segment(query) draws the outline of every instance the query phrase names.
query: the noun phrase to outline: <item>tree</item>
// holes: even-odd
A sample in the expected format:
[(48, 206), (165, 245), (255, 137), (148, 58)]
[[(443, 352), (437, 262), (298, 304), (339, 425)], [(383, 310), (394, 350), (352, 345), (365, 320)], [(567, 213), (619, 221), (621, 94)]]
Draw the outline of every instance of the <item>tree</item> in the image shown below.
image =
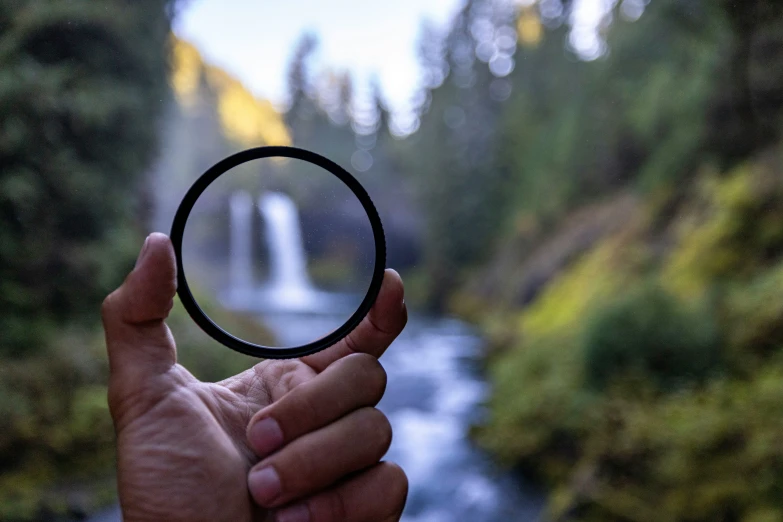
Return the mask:
[(135, 235), (134, 214), (140, 179), (155, 150), (157, 119), (166, 91), (171, 2), (166, 0), (108, 0), (98, 3), (91, 1), (0, 0), (0, 166), (0, 331), (0, 352), (20, 354), (39, 345), (52, 326), (81, 319), (94, 320), (99, 302), (132, 261), (124, 247)]
[(300, 39), (296, 47), (289, 67), (288, 80), (288, 89), (289, 105), (286, 122), (291, 128), (296, 118), (305, 118), (315, 109), (312, 99), (309, 62), (313, 53), (318, 49), (318, 39), (313, 33), (305, 33)]
[(419, 131), (410, 138), (409, 157), (406, 167), (414, 178), (420, 207), (425, 210), (425, 271), (429, 286), (429, 304), (434, 309), (442, 309), (449, 294), (459, 280), (462, 271), (485, 260), (498, 236), (496, 232), (503, 222), (508, 200), (508, 170), (496, 167), (497, 143), (501, 106), (488, 95), (495, 77), (488, 67), (475, 59), (479, 45), (474, 29), (479, 24), (489, 25), (489, 31), (508, 23), (506, 13), (496, 12), (492, 2), (484, 0), (470, 0), (455, 19), (449, 32), (442, 37), (431, 26), (423, 25), (420, 46), (420, 58), (424, 74), (424, 83), (429, 87), (420, 110), (421, 126)]
[(773, 0), (752, 0), (740, 3), (721, 0), (718, 4), (728, 23), (728, 28), (732, 37), (725, 51), (726, 60), (719, 73), (721, 87), (710, 101), (708, 146), (718, 154), (724, 166), (730, 166), (775, 142), (780, 135), (783, 112), (783, 97), (780, 93), (780, 86), (783, 81), (783, 37), (779, 29), (783, 21), (783, 5)]

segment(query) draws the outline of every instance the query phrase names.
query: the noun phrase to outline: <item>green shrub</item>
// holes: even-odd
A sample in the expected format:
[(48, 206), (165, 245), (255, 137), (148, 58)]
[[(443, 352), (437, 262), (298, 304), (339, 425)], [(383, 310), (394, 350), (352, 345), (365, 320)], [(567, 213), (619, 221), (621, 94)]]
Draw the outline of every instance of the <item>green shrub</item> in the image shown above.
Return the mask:
[(664, 388), (677, 387), (684, 384), (701, 382), (718, 367), (720, 360), (720, 338), (716, 323), (706, 307), (686, 307), (656, 285), (646, 285), (640, 289), (635, 290), (598, 310), (587, 323), (583, 343), (587, 384), (594, 388), (603, 389), (617, 377), (640, 376), (648, 377)]
[(739, 282), (729, 287), (724, 306), (727, 329), (730, 334), (728, 338), (731, 356), (736, 366), (752, 366), (757, 361), (763, 361), (778, 352), (783, 343), (783, 263), (762, 272), (751, 280)]

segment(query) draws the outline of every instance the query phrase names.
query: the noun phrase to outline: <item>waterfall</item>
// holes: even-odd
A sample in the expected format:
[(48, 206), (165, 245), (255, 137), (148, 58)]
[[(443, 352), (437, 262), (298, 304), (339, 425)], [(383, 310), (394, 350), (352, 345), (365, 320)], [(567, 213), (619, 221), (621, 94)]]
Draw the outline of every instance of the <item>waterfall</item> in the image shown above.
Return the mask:
[(229, 202), (230, 212), (230, 300), (236, 304), (247, 302), (253, 289), (251, 234), (251, 226), (253, 211), (253, 203), (251, 195), (243, 191), (233, 193)]
[(270, 259), (270, 276), (266, 299), (271, 300), (269, 304), (281, 309), (302, 309), (314, 306), (318, 293), (314, 290), (307, 273), (306, 259), (298, 211), (293, 201), (283, 193), (269, 192), (261, 195), (258, 201), (259, 209), (264, 222)]
[(285, 194), (274, 192), (263, 193), (258, 199), (259, 216), (263, 222), (269, 261), (268, 280), (261, 284), (254, 280), (254, 262), (252, 244), (254, 206), (252, 196), (244, 191), (237, 191), (229, 197), (230, 219), (229, 287), (223, 297), (225, 306), (235, 310), (278, 312), (310, 313), (323, 311), (328, 301), (330, 311), (336, 310), (339, 304), (332, 295), (318, 290), (313, 286), (308, 275), (306, 258), (298, 210), (294, 202)]

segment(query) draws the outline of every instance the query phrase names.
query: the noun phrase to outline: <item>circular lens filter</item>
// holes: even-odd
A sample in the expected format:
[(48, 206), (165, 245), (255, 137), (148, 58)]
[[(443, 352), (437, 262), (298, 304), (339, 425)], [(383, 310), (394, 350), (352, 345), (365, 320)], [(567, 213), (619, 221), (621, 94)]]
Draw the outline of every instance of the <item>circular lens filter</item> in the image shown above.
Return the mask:
[(309, 151), (291, 147), (260, 147), (237, 153), (212, 166), (188, 190), (175, 215), (170, 236), (177, 256), (179, 298), (192, 319), (213, 339), (233, 350), (259, 358), (282, 359), (301, 357), (326, 349), (347, 336), (368, 313), (380, 292), (386, 261), (386, 246), (381, 219), (366, 190), (352, 175), (331, 160)]

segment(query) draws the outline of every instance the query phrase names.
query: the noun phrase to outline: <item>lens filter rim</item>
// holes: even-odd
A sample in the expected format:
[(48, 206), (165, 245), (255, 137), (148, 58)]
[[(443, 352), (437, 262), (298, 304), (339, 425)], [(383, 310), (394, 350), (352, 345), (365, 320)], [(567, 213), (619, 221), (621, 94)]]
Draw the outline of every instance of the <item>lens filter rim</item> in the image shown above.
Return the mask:
[[(380, 217), (368, 193), (357, 179), (336, 163), (316, 153), (301, 148), (281, 146), (267, 146), (244, 150), (221, 161), (205, 172), (190, 188), (183, 199), (175, 215), (170, 236), (176, 255), (178, 287), (176, 292), (185, 309), (201, 329), (211, 337), (228, 348), (244, 354), (263, 359), (289, 359), (302, 357), (319, 352), (336, 344), (352, 332), (368, 314), (380, 291), (384, 276), (386, 260), (386, 245), (384, 231)], [(252, 343), (234, 336), (213, 322), (197, 303), (190, 289), (184, 269), (182, 246), (185, 229), (191, 212), (203, 192), (220, 176), (239, 165), (255, 160), (274, 157), (301, 160), (318, 166), (334, 175), (348, 187), (362, 204), (371, 224), (375, 246), (375, 262), (372, 279), (364, 298), (354, 313), (338, 328), (324, 337), (310, 343), (294, 347), (276, 348)]]

